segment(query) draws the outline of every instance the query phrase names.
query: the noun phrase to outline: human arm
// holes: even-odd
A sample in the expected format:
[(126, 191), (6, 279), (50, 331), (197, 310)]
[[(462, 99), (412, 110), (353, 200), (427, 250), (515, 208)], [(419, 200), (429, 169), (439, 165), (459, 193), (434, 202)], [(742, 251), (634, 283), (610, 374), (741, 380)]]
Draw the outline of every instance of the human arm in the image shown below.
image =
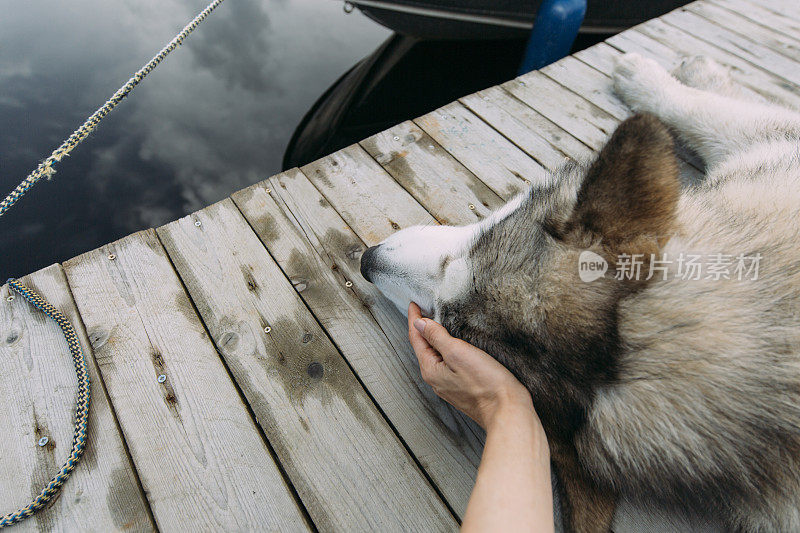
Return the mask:
[(527, 389), (504, 367), (488, 354), (464, 341), (451, 337), (444, 327), (432, 320), (422, 318), (418, 307), (412, 303), (409, 308), (409, 338), (418, 358), (423, 378), (438, 395), (469, 416), (486, 430), (487, 436), (476, 482), (463, 520), (462, 531), (553, 531), (553, 507), (551, 486), (549, 450), (546, 437)]

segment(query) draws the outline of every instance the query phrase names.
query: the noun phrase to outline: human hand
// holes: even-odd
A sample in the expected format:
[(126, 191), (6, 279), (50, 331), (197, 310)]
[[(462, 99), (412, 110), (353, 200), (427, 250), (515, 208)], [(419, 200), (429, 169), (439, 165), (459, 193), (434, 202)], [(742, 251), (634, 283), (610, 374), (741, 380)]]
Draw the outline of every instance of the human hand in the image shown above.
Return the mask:
[(436, 394), (467, 415), (488, 431), (492, 424), (500, 418), (501, 413), (528, 409), (538, 422), (529, 392), (507, 369), (487, 353), (462, 340), (452, 337), (443, 326), (434, 321), (421, 316), (420, 308), (412, 302), (408, 309), (409, 338), (418, 359), (423, 380), (431, 386)]

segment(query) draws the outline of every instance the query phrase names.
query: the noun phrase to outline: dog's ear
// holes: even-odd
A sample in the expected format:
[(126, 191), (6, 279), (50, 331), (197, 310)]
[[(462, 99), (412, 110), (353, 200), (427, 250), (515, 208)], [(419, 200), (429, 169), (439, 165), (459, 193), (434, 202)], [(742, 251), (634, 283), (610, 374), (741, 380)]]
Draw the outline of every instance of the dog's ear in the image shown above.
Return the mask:
[(599, 239), (603, 246), (611, 251), (633, 253), (655, 253), (665, 241), (673, 226), (680, 191), (679, 168), (672, 137), (665, 125), (652, 115), (642, 114), (629, 118), (620, 125), (589, 169), (579, 190), (575, 207), (564, 228), (564, 237), (571, 235), (582, 241)]

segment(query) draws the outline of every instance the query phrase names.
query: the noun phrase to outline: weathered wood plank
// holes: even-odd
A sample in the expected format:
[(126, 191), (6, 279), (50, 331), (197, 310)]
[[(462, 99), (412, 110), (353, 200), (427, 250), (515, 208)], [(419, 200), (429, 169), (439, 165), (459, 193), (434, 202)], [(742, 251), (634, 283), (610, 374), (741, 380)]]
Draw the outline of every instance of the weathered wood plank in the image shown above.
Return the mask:
[(387, 235), (402, 227), (431, 224), (436, 222), (416, 200), (412, 197), (360, 146), (356, 144), (306, 165), (303, 169), (319, 190), (335, 205), (337, 210), (347, 222), (359, 228), (359, 237), (367, 243), (376, 244), (382, 240), (378, 235)]
[[(303, 516), (277, 468), (266, 445), (235, 388), (153, 230), (137, 233), (66, 262), (64, 267), (73, 294), (95, 352), (98, 365), (160, 531), (274, 529), (303, 531), (307, 529)], [(156, 379), (162, 374), (167, 378), (162, 383)]]
[[(389, 420), (457, 514), (463, 516), (480, 459), (483, 434), (472, 422), (439, 399), (421, 379), (416, 359), (407, 340), (403, 317), (392, 308), (379, 312), (375, 307), (391, 306), (372, 285), (360, 278), (359, 259), (364, 246), (331, 206), (299, 170), (291, 170), (283, 174), (234, 194), (233, 199), (278, 264), (362, 381)], [(389, 314), (396, 327), (382, 328), (375, 319)]]
[(454, 102), (416, 119), (415, 123), (505, 201), (522, 191), (530, 182), (544, 182), (548, 177), (548, 173), (540, 164), (522, 151), (458, 102)]
[(800, 5), (794, 0), (770, 0), (765, 2), (761, 0), (751, 0), (751, 3), (760, 5), (769, 10), (772, 11), (780, 16), (800, 22)]
[[(0, 290), (0, 397), (5, 408), (0, 411), (0, 427), (5, 428), (4, 444), (0, 466), (0, 509), (5, 513), (28, 504), (50, 480), (67, 458), (72, 446), (77, 379), (68, 347), (61, 330), (55, 323), (5, 286)], [(60, 265), (52, 265), (20, 280), (27, 286), (35, 290), (69, 319), (77, 334), (84, 352), (91, 384), (88, 442), (82, 460), (52, 504), (15, 527), (15, 531), (152, 531), (155, 527), (117, 426), (87, 338)], [(41, 447), (36, 444), (42, 436), (48, 438), (47, 444)], [(10, 293), (16, 295), (12, 301), (6, 300)]]
[(706, 55), (731, 69), (731, 74), (735, 80), (765, 98), (796, 109), (800, 109), (800, 88), (756, 67), (743, 59), (709, 43), (696, 38), (681, 30), (658, 19), (654, 19), (638, 26), (633, 30), (611, 37), (607, 42), (619, 50), (626, 52), (637, 52), (651, 57), (670, 70), (678, 66), (683, 59), (699, 55)]
[[(444, 531), (456, 529), (457, 523), (363, 389), (353, 373), (232, 201), (227, 199), (159, 229), (159, 235), (210, 332), (315, 524), (323, 531), (425, 529)], [(332, 288), (295, 281), (299, 290), (322, 297)], [(344, 286), (344, 279), (327, 280)]]
[(504, 90), (499, 87), (492, 87), (460, 99), (461, 103), (549, 170), (555, 170), (564, 164), (566, 158), (577, 160), (584, 160), (591, 157), (592, 150), (563, 129)]
[[(798, 32), (791, 36), (781, 32), (777, 27), (763, 25), (754, 20), (766, 11), (751, 9), (752, 4), (747, 5), (747, 13), (733, 11), (721, 5), (707, 1), (699, 1), (687, 5), (686, 9), (714, 23), (722, 26), (736, 33), (786, 56), (800, 62), (800, 43), (797, 39)], [(775, 24), (775, 20), (770, 18), (768, 23)], [(784, 17), (780, 17), (781, 20), (789, 20)], [(755, 14), (749, 14), (751, 10)], [(800, 27), (796, 30), (800, 33)]]
[(618, 51), (605, 42), (602, 42), (580, 51), (570, 56), (576, 58), (602, 72), (608, 73), (613, 71), (615, 63), (614, 64), (615, 57), (619, 55)]
[(503, 88), (583, 142), (594, 150), (600, 149), (617, 125), (618, 120), (588, 101), (565, 88), (540, 72), (534, 71), (502, 85)]
[(788, 37), (794, 40), (800, 33), (800, 22), (792, 18), (786, 16), (771, 9), (769, 5), (763, 5), (759, 2), (750, 2), (746, 0), (708, 0), (708, 4), (716, 4), (740, 16), (751, 20), (773, 31), (779, 32), (784, 36)]
[(688, 10), (682, 9), (670, 13), (662, 17), (663, 22), (674, 26), (718, 47), (722, 48), (760, 68), (795, 84), (800, 84), (800, 69), (796, 60), (759, 44), (755, 41), (733, 31), (716, 24)]
[(609, 76), (579, 60), (569, 56), (543, 68), (540, 72), (582, 97), (619, 120), (623, 120), (631, 114), (630, 109), (614, 95), (612, 80)]
[(488, 216), (493, 209), (503, 204), (502, 199), (433, 140), (428, 134), (411, 122), (407, 121), (367, 139), (360, 143), (369, 154), (431, 213), (441, 222), (447, 224), (468, 224)]

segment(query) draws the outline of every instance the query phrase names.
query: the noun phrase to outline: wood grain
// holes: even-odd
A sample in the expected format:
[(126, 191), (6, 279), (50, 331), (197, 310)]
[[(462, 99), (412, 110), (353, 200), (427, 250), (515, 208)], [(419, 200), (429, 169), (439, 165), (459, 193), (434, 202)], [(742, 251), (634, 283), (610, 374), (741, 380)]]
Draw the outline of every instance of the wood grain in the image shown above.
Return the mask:
[[(77, 379), (69, 349), (61, 330), (54, 322), (4, 285), (0, 291), (0, 394), (5, 409), (0, 410), (0, 426), (5, 428), (4, 444), (0, 459), (0, 510), (3, 514), (28, 504), (59, 470), (71, 451), (73, 434)], [(60, 266), (53, 265), (21, 279), (23, 284), (36, 291), (69, 319), (80, 340), (89, 372), (91, 391), (87, 447), (81, 461), (53, 502), (37, 514), (14, 527), (14, 531), (152, 531), (154, 527), (147, 504), (126, 451), (94, 360), (93, 354)], [(42, 437), (48, 437), (44, 447), (37, 444)], [(12, 301), (6, 300), (11, 293), (15, 296)]]
[(460, 99), (460, 102), (547, 169), (552, 171), (562, 166), (567, 158), (575, 160), (584, 160), (591, 157), (592, 150), (559, 126), (499, 87), (492, 87)]
[(441, 223), (453, 225), (467, 224), (483, 219), (504, 202), (500, 197), (433, 140), (428, 134), (411, 122), (407, 121), (360, 142), (364, 149)]
[[(303, 167), (303, 171), (314, 183), (317, 188), (336, 205), (337, 210), (344, 220), (358, 228), (359, 237), (367, 243), (375, 244), (401, 227), (432, 224), (436, 222), (414, 198), (406, 191), (360, 146), (356, 144), (318, 160)], [(377, 196), (374, 191), (382, 191)]]
[(463, 165), (505, 201), (527, 188), (530, 183), (542, 183), (548, 179), (548, 173), (540, 164), (509, 141), (458, 102), (454, 102), (421, 117), (413, 121)]
[[(746, 9), (739, 12), (731, 11), (725, 3), (719, 4), (707, 1), (700, 1), (685, 6), (687, 10), (709, 21), (722, 26), (750, 40), (777, 52), (795, 61), (800, 61), (800, 40), (798, 40), (800, 25), (796, 25), (794, 34), (790, 34), (780, 29), (791, 27), (791, 20), (786, 17), (764, 17), (769, 12), (749, 3)], [(785, 21), (790, 21), (787, 25)]]
[(504, 83), (501, 87), (593, 149), (598, 150), (604, 145), (607, 138), (614, 130), (618, 122), (613, 116), (555, 82), (538, 71), (534, 71), (514, 80)]
[[(455, 520), (418, 468), (297, 292), (320, 298), (334, 290), (332, 286), (310, 284), (310, 276), (289, 282), (230, 198), (160, 228), (158, 233), (212, 336), (316, 526), (323, 531), (397, 530), (402, 527), (447, 531), (457, 528)], [(326, 282), (345, 288), (345, 280), (328, 277)], [(339, 322), (339, 333), (346, 334), (347, 322)], [(297, 254), (288, 260), (298, 263), (305, 259)]]
[(302, 173), (292, 170), (236, 193), (233, 199), (306, 304), (314, 314), (411, 451), (458, 515), (463, 516), (479, 462), (482, 445), (482, 432), (470, 421), (436, 396), (421, 379), (418, 364), (408, 342), (404, 319), (359, 272), (359, 257), (365, 247)]
[[(300, 511), (283, 480), (265, 444), (180, 283), (154, 231), (148, 229), (68, 261), (64, 266), (75, 301), (82, 317), (110, 397), (160, 531), (270, 529), (301, 531), (308, 529)], [(167, 378), (163, 383), (156, 379), (162, 374)]]
[[(737, 15), (751, 20), (774, 32), (782, 34), (776, 38), (782, 43), (784, 37), (788, 37), (791, 41), (795, 41), (800, 33), (800, 15), (792, 18), (770, 8), (770, 4), (763, 4), (760, 2), (750, 2), (747, 0), (709, 0), (703, 4), (718, 5)], [(794, 10), (800, 9), (800, 7), (795, 3)]]

